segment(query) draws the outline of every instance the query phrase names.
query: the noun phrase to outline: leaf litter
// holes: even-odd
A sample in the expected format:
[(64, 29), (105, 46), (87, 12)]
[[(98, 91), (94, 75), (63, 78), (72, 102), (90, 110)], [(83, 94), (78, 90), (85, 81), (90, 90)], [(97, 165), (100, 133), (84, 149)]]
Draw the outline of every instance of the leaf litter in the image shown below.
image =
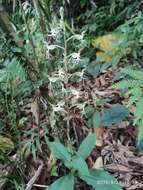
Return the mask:
[[(70, 136), (76, 139), (76, 143), (72, 144), (77, 148), (81, 142), (87, 135), (90, 131), (95, 131), (97, 138), (96, 146), (87, 160), (88, 164), (90, 168), (102, 168), (108, 171), (116, 177), (121, 185), (123, 187), (127, 190), (141, 189), (143, 186), (142, 180), (143, 182), (143, 157), (137, 153), (135, 147), (137, 132), (137, 128), (133, 128), (131, 125), (131, 116), (132, 115), (128, 116), (128, 121), (123, 121), (119, 123), (115, 123), (110, 127), (105, 126), (101, 123), (99, 127), (93, 126), (95, 127), (91, 128), (87, 125), (87, 118), (83, 112), (84, 109), (87, 105), (93, 107), (93, 112), (98, 111), (102, 116), (104, 108), (109, 109), (113, 107), (113, 105), (121, 105), (126, 106), (126, 99), (121, 96), (120, 91), (116, 90), (112, 88), (114, 78), (118, 70), (109, 69), (103, 73), (98, 77), (94, 79), (86, 76), (78, 82), (71, 82), (68, 84), (73, 92), (71, 96), (70, 95), (71, 104), (69, 105), (70, 109), (69, 115), (71, 128), (70, 129)], [(43, 103), (40, 99), (42, 98), (42, 92), (40, 92), (36, 98), (36, 100), (34, 95), (34, 97), (22, 107), (21, 106), (20, 113), (17, 114), (19, 122), (23, 116), (27, 118), (21, 126), (24, 135), (24, 131), (31, 131), (31, 127), (33, 131), (38, 131), (43, 156), (41, 158), (40, 147), (38, 152), (36, 153), (39, 159), (39, 160), (43, 159), (43, 167), (42, 172), (36, 180), (36, 184), (43, 184), (47, 185), (56, 179), (56, 172), (61, 176), (67, 171), (63, 169), (63, 165), (57, 160), (52, 158), (48, 147), (43, 136), (48, 135), (52, 138), (55, 134), (54, 130), (50, 128), (50, 132), (45, 131), (43, 127), (39, 127), (46, 125), (50, 122), (49, 117), (44, 111), (44, 107)], [(27, 155), (27, 159), (28, 167), (24, 169), (26, 169), (29, 174), (26, 178), (27, 182), (33, 177), (39, 165), (34, 164), (31, 159), (31, 155), (30, 151)], [(91, 189), (89, 186), (78, 180), (76, 183), (75, 188), (76, 190), (81, 189)], [(56, 165), (56, 171), (51, 177), (46, 174), (52, 170), (53, 164)], [(29, 142), (30, 134), (26, 133), (27, 135), (22, 136), (24, 142)], [(91, 92), (94, 92), (96, 96), (94, 100)], [(33, 137), (33, 143), (36, 138), (37, 137)], [(8, 159), (12, 159), (11, 154)], [(42, 158), (44, 155), (44, 159)]]

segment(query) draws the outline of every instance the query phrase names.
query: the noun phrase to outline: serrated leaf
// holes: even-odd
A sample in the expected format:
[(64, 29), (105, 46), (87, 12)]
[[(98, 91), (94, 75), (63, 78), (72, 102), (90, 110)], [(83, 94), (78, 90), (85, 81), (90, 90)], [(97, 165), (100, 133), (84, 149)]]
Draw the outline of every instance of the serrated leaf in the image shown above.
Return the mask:
[(113, 124), (117, 124), (121, 122), (123, 120), (128, 116), (129, 116), (129, 112), (127, 108), (125, 106), (118, 104), (116, 105), (113, 106), (113, 107), (105, 109), (104, 110), (102, 117), (101, 116), (102, 124), (105, 126), (111, 126)]
[(67, 148), (59, 142), (51, 142), (48, 144), (50, 149), (54, 155), (55, 156), (59, 159), (61, 159), (66, 165), (70, 167), (71, 159), (71, 154), (69, 153)]
[(78, 170), (79, 174), (82, 175), (89, 175), (89, 172), (88, 167), (85, 161), (82, 157), (76, 156), (72, 159), (72, 165), (75, 170)]
[(90, 175), (88, 176), (80, 176), (81, 179), (85, 181), (88, 185), (90, 185), (96, 189), (97, 190), (122, 190), (122, 189), (115, 178), (107, 172), (103, 170), (95, 170), (95, 169), (90, 171)]
[(91, 134), (89, 135), (84, 139), (79, 148), (77, 154), (78, 152), (78, 156), (79, 155), (84, 159), (85, 159), (89, 156), (91, 152), (94, 147), (96, 141), (96, 137), (95, 134)]
[(57, 180), (46, 189), (48, 190), (73, 190), (74, 183), (74, 179), (73, 175), (67, 175), (63, 177), (62, 177)]

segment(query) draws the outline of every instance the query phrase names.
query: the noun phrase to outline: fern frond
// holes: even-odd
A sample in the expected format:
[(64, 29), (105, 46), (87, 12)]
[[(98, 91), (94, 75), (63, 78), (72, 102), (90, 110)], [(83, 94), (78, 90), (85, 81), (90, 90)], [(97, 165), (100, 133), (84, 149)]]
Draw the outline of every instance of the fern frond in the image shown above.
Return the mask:
[(135, 70), (127, 68), (122, 68), (121, 71), (121, 73), (125, 74), (129, 76), (134, 79), (139, 80), (143, 80), (143, 72), (138, 70)]
[(143, 94), (143, 92), (141, 88), (139, 87), (140, 88), (136, 87), (134, 88), (133, 88), (127, 91), (129, 92), (125, 93), (129, 96), (133, 96), (137, 98), (138, 100)]
[(137, 148), (138, 146), (139, 150), (143, 150), (143, 119), (141, 120), (140, 120), (138, 124), (139, 126), (139, 128), (137, 140)]
[(137, 123), (141, 120), (143, 120), (143, 97), (142, 97), (137, 101), (136, 106), (136, 112), (135, 117), (134, 124), (139, 124)]
[(143, 81), (135, 80), (131, 80), (133, 79), (129, 80), (123, 80), (113, 85), (113, 88), (125, 89), (136, 88), (142, 88), (143, 86)]

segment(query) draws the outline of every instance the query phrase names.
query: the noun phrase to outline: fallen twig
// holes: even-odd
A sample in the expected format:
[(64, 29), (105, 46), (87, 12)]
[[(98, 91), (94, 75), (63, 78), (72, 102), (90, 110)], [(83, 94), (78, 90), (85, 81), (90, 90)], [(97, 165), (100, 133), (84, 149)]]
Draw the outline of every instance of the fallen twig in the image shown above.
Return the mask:
[(38, 178), (41, 173), (42, 169), (43, 169), (43, 165), (44, 165), (42, 161), (41, 163), (37, 170), (35, 174), (30, 180), (27, 185), (26, 189), (24, 190), (32, 190), (30, 189), (34, 186), (33, 185)]
[(37, 184), (33, 184), (34, 187), (47, 188), (49, 187), (46, 185)]

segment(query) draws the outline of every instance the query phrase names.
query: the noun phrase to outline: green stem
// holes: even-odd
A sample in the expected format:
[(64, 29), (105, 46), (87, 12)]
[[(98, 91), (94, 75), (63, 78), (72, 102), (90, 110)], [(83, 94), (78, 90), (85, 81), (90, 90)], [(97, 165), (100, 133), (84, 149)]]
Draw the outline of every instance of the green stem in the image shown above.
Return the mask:
[(30, 29), (30, 28), (27, 22), (25, 13), (22, 6), (21, 0), (19, 0), (20, 7), (21, 11), (23, 14), (23, 19), (25, 24), (27, 28), (28, 35), (30, 44), (31, 44), (33, 52), (34, 58), (36, 65), (36, 70), (38, 71), (39, 68), (38, 57), (37, 58), (35, 47), (32, 35)]
[(70, 112), (69, 114), (69, 107), (68, 102), (69, 104), (68, 89), (68, 63), (67, 56), (68, 58), (67, 53), (67, 46), (66, 33), (66, 29), (65, 24), (63, 19), (64, 34), (64, 61), (65, 75), (65, 86), (66, 90), (65, 95), (65, 100), (67, 115), (67, 136), (69, 143), (70, 141), (70, 136), (69, 132), (70, 134), (70, 129), (69, 116)]

